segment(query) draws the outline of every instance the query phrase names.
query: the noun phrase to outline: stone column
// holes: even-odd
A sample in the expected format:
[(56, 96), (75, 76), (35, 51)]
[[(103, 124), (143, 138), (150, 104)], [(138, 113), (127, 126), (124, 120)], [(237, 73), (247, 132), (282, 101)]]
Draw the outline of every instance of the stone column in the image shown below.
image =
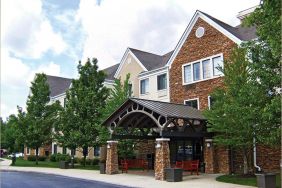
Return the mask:
[(108, 145), (107, 146), (107, 151), (106, 168), (106, 174), (110, 174), (109, 175), (113, 174), (117, 174), (118, 172), (118, 158), (117, 147), (118, 141), (107, 141)]
[(171, 140), (168, 138), (157, 138), (156, 141), (156, 148), (155, 165), (155, 179), (158, 180), (165, 180), (165, 173), (164, 169), (170, 167), (170, 156), (169, 143), (167, 143)]
[(205, 144), (204, 147), (204, 155), (205, 169), (205, 173), (216, 173), (216, 166), (217, 162), (215, 156), (215, 148), (213, 144), (212, 139), (205, 139), (204, 144)]

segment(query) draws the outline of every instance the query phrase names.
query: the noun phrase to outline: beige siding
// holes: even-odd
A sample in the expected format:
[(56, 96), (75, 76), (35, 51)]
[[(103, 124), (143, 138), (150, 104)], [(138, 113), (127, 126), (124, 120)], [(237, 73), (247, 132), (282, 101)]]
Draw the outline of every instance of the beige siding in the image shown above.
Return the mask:
[(132, 89), (133, 91), (132, 96), (137, 97), (139, 97), (139, 85), (138, 74), (145, 70), (143, 70), (143, 69), (135, 59), (135, 57), (134, 59), (130, 53), (129, 53), (125, 60), (125, 61), (118, 75), (117, 74), (117, 78), (121, 78), (121, 81), (124, 81), (126, 78), (126, 76), (129, 72), (130, 74), (130, 81), (132, 85)]

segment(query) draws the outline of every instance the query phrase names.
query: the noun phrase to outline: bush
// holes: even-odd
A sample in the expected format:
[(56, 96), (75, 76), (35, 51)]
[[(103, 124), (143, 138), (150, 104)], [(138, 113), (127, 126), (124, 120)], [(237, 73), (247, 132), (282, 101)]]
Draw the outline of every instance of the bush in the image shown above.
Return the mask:
[(50, 157), (50, 161), (52, 162), (56, 162), (56, 154), (52, 154)]
[(38, 159), (40, 161), (45, 161), (46, 159), (46, 157), (44, 156), (39, 156)]
[(32, 155), (31, 155), (27, 157), (27, 160), (30, 161), (36, 161), (36, 156)]
[(96, 159), (93, 159), (93, 165), (98, 165), (98, 164), (100, 160), (98, 158), (94, 158)]

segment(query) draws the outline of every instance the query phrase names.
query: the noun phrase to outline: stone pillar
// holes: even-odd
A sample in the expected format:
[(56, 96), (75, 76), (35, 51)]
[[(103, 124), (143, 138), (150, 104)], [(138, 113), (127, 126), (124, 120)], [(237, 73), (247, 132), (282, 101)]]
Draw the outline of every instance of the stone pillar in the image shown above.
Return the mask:
[(156, 141), (156, 148), (155, 165), (155, 179), (158, 180), (165, 180), (165, 173), (164, 169), (170, 167), (170, 156), (169, 143), (167, 143), (171, 140), (168, 138), (157, 138)]
[(117, 147), (118, 141), (107, 141), (108, 145), (107, 146), (107, 151), (106, 168), (106, 174), (110, 174), (109, 175), (113, 174), (117, 174), (118, 172), (118, 156)]
[(215, 155), (215, 148), (213, 144), (212, 139), (205, 139), (204, 144), (205, 144), (204, 147), (204, 155), (205, 169), (205, 173), (216, 173), (216, 165), (217, 163)]

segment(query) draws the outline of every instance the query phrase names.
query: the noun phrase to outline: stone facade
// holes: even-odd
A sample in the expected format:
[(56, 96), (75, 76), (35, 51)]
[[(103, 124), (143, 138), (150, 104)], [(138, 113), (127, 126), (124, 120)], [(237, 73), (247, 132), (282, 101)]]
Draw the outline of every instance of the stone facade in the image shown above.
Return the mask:
[(169, 168), (170, 166), (170, 156), (169, 143), (169, 139), (165, 138), (159, 138), (161, 139), (156, 139), (157, 143), (156, 148), (155, 165), (155, 179), (158, 180), (165, 180), (165, 168)]
[(135, 147), (136, 153), (136, 158), (141, 159), (147, 159), (147, 154), (154, 154), (155, 152), (155, 140), (140, 140), (137, 144), (136, 149)]
[[(191, 62), (222, 53), (223, 55), (223, 59), (227, 60), (230, 56), (232, 49), (236, 44), (234, 42), (217, 30), (203, 20), (199, 18), (195, 24), (190, 34), (184, 43), (178, 54), (175, 59), (171, 65), (170, 74), (170, 101), (175, 103), (179, 103), (183, 104), (184, 100), (196, 98), (199, 98), (199, 109), (206, 109), (208, 106), (208, 97), (211, 92), (217, 87), (221, 87), (223, 85), (221, 77), (204, 81), (201, 81), (193, 84), (187, 85), (182, 85), (182, 65)], [(201, 26), (205, 28), (205, 33), (203, 37), (199, 38), (196, 37), (195, 34), (196, 29)]]
[(118, 157), (117, 146), (118, 142), (116, 141), (108, 141), (107, 152), (106, 169), (106, 174), (112, 175), (110, 174), (117, 174), (118, 172)]

